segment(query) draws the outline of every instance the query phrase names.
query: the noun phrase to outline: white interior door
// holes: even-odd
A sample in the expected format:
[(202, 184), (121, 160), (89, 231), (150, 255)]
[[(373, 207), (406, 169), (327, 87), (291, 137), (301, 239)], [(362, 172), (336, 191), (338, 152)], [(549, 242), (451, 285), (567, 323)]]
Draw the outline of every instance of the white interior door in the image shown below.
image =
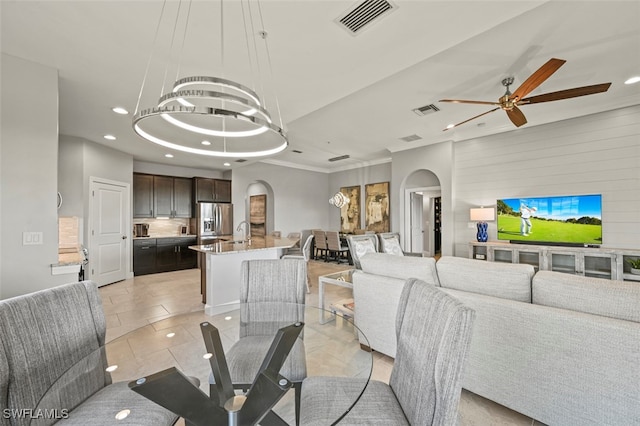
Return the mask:
[(410, 196), (411, 198), (411, 218), (410, 216), (411, 223), (411, 252), (418, 253), (422, 253), (424, 249), (423, 224), (423, 195), (417, 192), (411, 192)]
[(90, 238), (89, 261), (90, 279), (102, 285), (124, 280), (129, 269), (129, 255), (130, 251), (129, 240), (129, 185), (125, 183), (118, 183), (92, 179), (91, 183)]

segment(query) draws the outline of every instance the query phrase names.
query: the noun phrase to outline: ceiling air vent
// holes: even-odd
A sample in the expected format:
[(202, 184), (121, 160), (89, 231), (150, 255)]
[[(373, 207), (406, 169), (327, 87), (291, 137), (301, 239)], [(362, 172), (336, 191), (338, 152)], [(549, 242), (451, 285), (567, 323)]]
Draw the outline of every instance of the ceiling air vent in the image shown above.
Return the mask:
[(338, 18), (337, 21), (340, 25), (349, 31), (352, 35), (356, 35), (360, 31), (366, 26), (382, 16), (395, 9), (396, 7), (387, 0), (365, 0), (347, 11), (343, 16)]
[(413, 112), (420, 116), (424, 116), (428, 114), (436, 112), (440, 110), (438, 107), (433, 104), (432, 104), (424, 106), (414, 109), (413, 108)]
[(340, 156), (331, 158), (327, 161), (332, 162), (343, 160), (351, 157), (348, 155), (344, 155)]
[(234, 162), (241, 163), (245, 162), (248, 160), (244, 159), (239, 159)]
[(422, 137), (416, 134), (414, 134), (400, 138), (402, 140), (406, 142), (411, 142), (422, 139)]

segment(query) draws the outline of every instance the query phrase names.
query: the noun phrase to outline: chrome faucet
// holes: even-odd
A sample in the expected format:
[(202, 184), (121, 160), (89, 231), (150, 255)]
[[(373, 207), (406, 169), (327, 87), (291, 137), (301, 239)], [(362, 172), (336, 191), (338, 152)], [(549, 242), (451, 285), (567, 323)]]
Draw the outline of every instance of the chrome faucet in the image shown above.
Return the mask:
[[(241, 221), (235, 231), (242, 231), (243, 233), (243, 241), (251, 241), (250, 228), (250, 223), (245, 220)], [(244, 227), (241, 225), (245, 225)]]

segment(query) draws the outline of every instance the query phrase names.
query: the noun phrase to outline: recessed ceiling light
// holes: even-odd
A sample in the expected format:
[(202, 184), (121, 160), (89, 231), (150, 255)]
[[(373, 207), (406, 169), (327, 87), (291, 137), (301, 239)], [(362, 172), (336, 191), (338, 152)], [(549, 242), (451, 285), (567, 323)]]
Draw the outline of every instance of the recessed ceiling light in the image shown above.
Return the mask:
[(104, 138), (108, 140), (116, 140), (116, 137), (114, 135), (106, 134), (108, 135), (104, 135)]
[(625, 81), (625, 84), (630, 85), (628, 84), (633, 84), (639, 82), (640, 82), (640, 76), (634, 76)]
[(200, 143), (203, 145), (207, 145), (205, 146), (211, 145), (211, 142), (207, 141), (208, 140), (204, 140)]
[(172, 154), (165, 154), (165, 157), (168, 158), (172, 158), (175, 156)]
[(229, 167), (227, 166), (230, 166), (230, 163), (226, 162), (222, 165)]
[(125, 108), (119, 107), (116, 107), (112, 108), (112, 111), (118, 114), (120, 114), (124, 115), (128, 114), (128, 112)]

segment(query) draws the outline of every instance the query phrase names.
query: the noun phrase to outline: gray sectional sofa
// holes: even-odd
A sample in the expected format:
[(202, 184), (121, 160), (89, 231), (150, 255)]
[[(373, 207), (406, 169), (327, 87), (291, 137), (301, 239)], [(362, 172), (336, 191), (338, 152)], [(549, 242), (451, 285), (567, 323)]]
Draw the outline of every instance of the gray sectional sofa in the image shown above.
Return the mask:
[(414, 258), (372, 253), (361, 258), (362, 271), (353, 274), (356, 324), (364, 333), (373, 349), (393, 357), (395, 353), (395, 314), (402, 285), (407, 278), (414, 277), (429, 282), (462, 301), (477, 312), (470, 351), (463, 379), (463, 388), (550, 425), (640, 425), (640, 284), (599, 279), (548, 271), (535, 272), (531, 265), (498, 263), (454, 257), (442, 257), (437, 263), (431, 258)]
[[(111, 383), (110, 373), (106, 371), (106, 356), (102, 349), (105, 342), (106, 323), (97, 286), (94, 282), (86, 281), (65, 285), (0, 301), (0, 425), (49, 425), (55, 423), (62, 425), (112, 425), (161, 426), (174, 424), (177, 419), (176, 415), (132, 391), (125, 382)], [(116, 420), (115, 415), (124, 408), (130, 409), (130, 415), (122, 420)]]

